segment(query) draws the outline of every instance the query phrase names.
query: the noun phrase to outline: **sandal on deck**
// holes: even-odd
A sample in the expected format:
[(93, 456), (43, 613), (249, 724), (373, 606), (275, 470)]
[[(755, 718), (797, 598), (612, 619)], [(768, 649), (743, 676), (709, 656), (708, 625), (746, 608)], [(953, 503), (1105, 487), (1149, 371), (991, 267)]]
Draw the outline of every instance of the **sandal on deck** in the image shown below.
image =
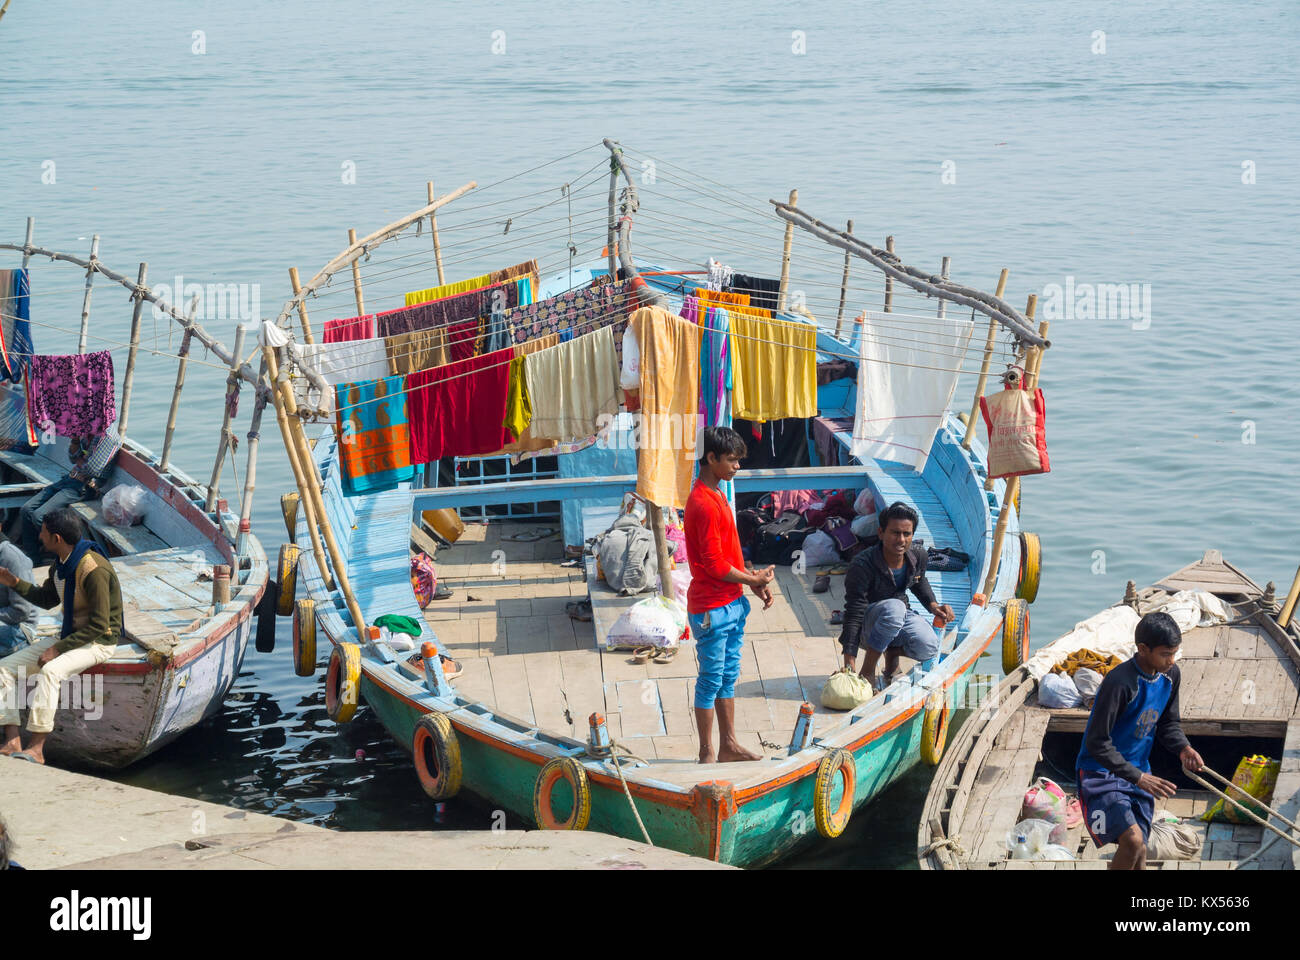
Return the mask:
[(839, 625), (843, 623), (843, 615), (841, 610), (834, 610), (831, 614), (829, 621), (831, 625)]
[(828, 591), (830, 586), (830, 574), (822, 573), (817, 576), (812, 589), (812, 593), (824, 593)]
[(10, 754), (11, 757), (40, 765), (43, 763), (24, 751), (18, 751)]
[(842, 565), (831, 568), (828, 572), (829, 575), (845, 575), (847, 572), (847, 567)]
[(669, 647), (661, 650), (652, 658), (652, 662), (665, 665), (673, 662), (679, 648), (675, 647)]
[(586, 600), (576, 600), (566, 603), (566, 613), (573, 619), (582, 622), (589, 622), (593, 619), (590, 601)]
[(654, 656), (656, 648), (652, 645), (647, 645), (634, 649), (632, 654), (633, 662), (637, 664), (642, 664), (646, 663)]

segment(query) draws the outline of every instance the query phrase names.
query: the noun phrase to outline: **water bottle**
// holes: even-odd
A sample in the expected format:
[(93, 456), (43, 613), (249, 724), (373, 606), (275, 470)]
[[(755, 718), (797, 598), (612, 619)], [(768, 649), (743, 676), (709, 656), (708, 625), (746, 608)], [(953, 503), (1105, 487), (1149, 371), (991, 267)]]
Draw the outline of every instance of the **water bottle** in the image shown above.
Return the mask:
[(1032, 853), (1028, 839), (1027, 834), (1022, 832), (1015, 834), (1014, 840), (1010, 845), (1010, 858), (1014, 860), (1028, 860), (1032, 858)]

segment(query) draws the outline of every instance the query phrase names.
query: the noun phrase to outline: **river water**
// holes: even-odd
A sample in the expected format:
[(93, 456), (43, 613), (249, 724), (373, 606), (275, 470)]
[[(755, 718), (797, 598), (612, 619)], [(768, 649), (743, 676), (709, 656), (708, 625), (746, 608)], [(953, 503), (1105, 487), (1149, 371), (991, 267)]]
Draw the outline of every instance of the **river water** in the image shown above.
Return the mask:
[[(1210, 2), (1010, 5), (976, 0), (914, 7), (892, 4), (567, 4), (563, 20), (542, 18), (530, 4), (312, 5), (310, 17), (290, 5), (18, 2), (0, 24), (0, 72), (6, 149), (0, 163), (0, 241), (21, 243), (26, 216), (35, 216), (37, 243), (83, 255), (98, 232), (102, 261), (127, 275), (146, 259), (152, 284), (244, 284), (245, 304), (273, 317), (288, 294), (287, 266), (310, 275), (344, 246), (348, 226), (364, 234), (424, 203), (424, 184), (491, 183), (609, 137), (762, 199), (800, 189), (800, 206), (877, 243), (894, 234), (905, 261), (933, 265), (951, 255), (956, 279), (990, 290), (1001, 266), (1012, 269), (1008, 300), (1093, 284), (1136, 284), (1142, 309), (1096, 318), (1081, 301), (1056, 306), (1043, 374), (1053, 472), (1024, 482), (1024, 524), (1041, 535), (1046, 565), (1032, 635), (1041, 644), (1121, 595), (1126, 579), (1148, 584), (1213, 547), (1258, 579), (1288, 584), (1300, 555), (1295, 499), (1300, 461), (1295, 314), (1283, 294), (1294, 285), (1294, 225), (1300, 212), (1296, 45), (1300, 11), (1281, 1), (1228, 10)], [(490, 813), (463, 802), (430, 806), (397, 748), (366, 710), (342, 730), (326, 719), (320, 685), (292, 675), (284, 635), (274, 655), (250, 653), (222, 716), (121, 775), (132, 783), (350, 829), (486, 828)], [(916, 819), (927, 776), (919, 769), (857, 819), (847, 840), (812, 852), (801, 864), (912, 867)], [(149, 320), (131, 416), (132, 436), (160, 446), (180, 340), (169, 325)], [(205, 478), (216, 447), (224, 373), (199, 361), (190, 366), (174, 459)], [(76, 270), (35, 267), (36, 347), (46, 353), (74, 349), (84, 281)], [(269, 553), (282, 539), (277, 498), (292, 482), (269, 420), (253, 516)], [(123, 370), (130, 311), (125, 292), (98, 281), (92, 304), (89, 349), (113, 349)], [(780, 230), (772, 221), (768, 257), (744, 266), (775, 276)], [(234, 319), (209, 324), (229, 344)]]

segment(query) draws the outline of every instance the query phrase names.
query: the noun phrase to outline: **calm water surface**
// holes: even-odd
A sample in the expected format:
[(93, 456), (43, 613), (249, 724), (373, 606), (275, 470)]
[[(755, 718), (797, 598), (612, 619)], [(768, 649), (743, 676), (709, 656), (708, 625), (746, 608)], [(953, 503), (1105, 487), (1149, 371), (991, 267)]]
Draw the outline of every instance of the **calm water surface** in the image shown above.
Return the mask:
[[(0, 72), (6, 148), (0, 161), (0, 239), (21, 243), (25, 216), (35, 216), (38, 243), (84, 254), (98, 232), (103, 261), (126, 274), (147, 258), (152, 282), (257, 283), (263, 314), (274, 315), (288, 293), (287, 266), (309, 275), (343, 247), (348, 226), (364, 234), (424, 202), (424, 184), (489, 183), (609, 137), (765, 199), (799, 187), (801, 207), (879, 242), (892, 233), (905, 260), (934, 266), (947, 254), (958, 279), (990, 290), (1001, 266), (1011, 267), (1010, 301), (1065, 282), (1150, 284), (1151, 322), (1055, 318), (1044, 373), (1053, 473), (1025, 482), (1025, 526), (1041, 534), (1047, 561), (1032, 632), (1040, 644), (1121, 595), (1126, 580), (1148, 583), (1215, 546), (1258, 579), (1289, 582), (1299, 558), (1297, 416), (1294, 228), (1300, 209), (1296, 58), (1300, 11), (1284, 1), (1229, 9), (1215, 3), (859, 4), (569, 4), (562, 24), (519, 4), (313, 5), (311, 17), (292, 5), (15, 2), (0, 25)], [(293, 676), (284, 638), (272, 656), (252, 652), (220, 718), (122, 775), (125, 781), (351, 830), (486, 826), (489, 813), (464, 802), (434, 807), (422, 796), (402, 754), (366, 710), (342, 730), (326, 719), (320, 683)], [(848, 838), (800, 863), (910, 867), (925, 771), (917, 771), (856, 820)], [(175, 458), (196, 476), (211, 468), (224, 374), (192, 364)], [(74, 350), (82, 277), (41, 267), (33, 310), (39, 350)], [(142, 358), (130, 432), (158, 447), (176, 367), (162, 356)], [(277, 502), (291, 481), (270, 422), (253, 516), (270, 552), (282, 539)], [(130, 311), (124, 292), (96, 285), (89, 345), (123, 358)], [(780, 228), (772, 224), (768, 258), (735, 263), (775, 276)], [(163, 325), (145, 331), (149, 347), (173, 353), (179, 338)], [(355, 163), (356, 183), (342, 183), (343, 163)]]

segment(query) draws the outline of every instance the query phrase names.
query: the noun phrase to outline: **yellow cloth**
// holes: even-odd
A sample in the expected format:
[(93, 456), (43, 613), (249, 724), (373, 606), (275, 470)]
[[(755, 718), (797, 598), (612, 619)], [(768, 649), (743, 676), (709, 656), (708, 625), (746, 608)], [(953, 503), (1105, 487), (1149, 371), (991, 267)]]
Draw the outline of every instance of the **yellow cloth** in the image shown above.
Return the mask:
[(391, 375), (406, 375), (450, 363), (450, 357), (447, 348), (445, 327), (439, 327), (383, 338)]
[(1092, 670), (1103, 676), (1116, 667), (1120, 666), (1122, 662), (1119, 657), (1112, 655), (1103, 655), (1086, 648), (1083, 648), (1072, 653), (1063, 661), (1052, 668), (1052, 673), (1065, 673), (1072, 677), (1078, 669), (1084, 668)]
[(638, 476), (637, 491), (644, 499), (661, 506), (684, 507), (690, 492), (696, 459), (695, 442), (699, 423), (698, 400), (700, 357), (700, 327), (659, 307), (642, 307), (633, 312), (628, 321), (636, 337), (640, 352), (641, 435), (638, 452)]
[(722, 306), (750, 305), (750, 294), (716, 291), (705, 289), (696, 289), (695, 295), (699, 301)]
[(805, 418), (817, 416), (815, 327), (805, 324), (763, 319), (731, 311), (730, 334), (733, 370), (733, 417), (761, 422), (794, 417)]
[(532, 418), (532, 408), (524, 369), (525, 357), (518, 356), (510, 361), (509, 380), (507, 395), (506, 413), (503, 424), (518, 439), (522, 437)]
[(480, 276), (458, 282), (411, 292), (405, 293), (405, 305), (408, 306), (440, 299), (491, 285), (492, 274), (485, 274)]

